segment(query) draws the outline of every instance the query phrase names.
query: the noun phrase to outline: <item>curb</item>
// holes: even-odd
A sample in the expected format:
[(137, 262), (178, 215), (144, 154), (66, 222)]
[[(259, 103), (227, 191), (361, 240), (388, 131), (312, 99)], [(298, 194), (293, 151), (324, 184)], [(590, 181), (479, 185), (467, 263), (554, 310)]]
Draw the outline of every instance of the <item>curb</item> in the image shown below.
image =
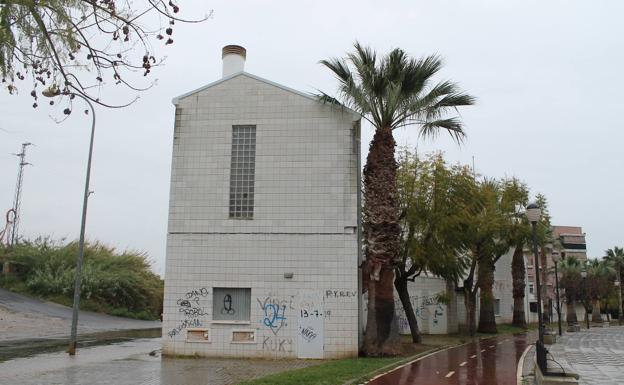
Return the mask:
[(517, 379), (517, 385), (523, 385), (523, 376), (522, 376), (525, 358), (528, 353), (534, 346), (535, 345), (531, 344), (525, 349), (518, 362), (516, 375)]

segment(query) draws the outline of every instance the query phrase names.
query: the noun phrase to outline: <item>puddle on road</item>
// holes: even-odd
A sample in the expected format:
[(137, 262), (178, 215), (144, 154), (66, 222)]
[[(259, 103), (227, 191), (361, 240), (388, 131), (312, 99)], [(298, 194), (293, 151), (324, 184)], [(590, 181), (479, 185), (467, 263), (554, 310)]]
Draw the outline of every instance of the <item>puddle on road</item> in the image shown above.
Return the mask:
[[(67, 348), (69, 337), (63, 337), (61, 338), (47, 338), (0, 342), (0, 362), (6, 361), (11, 359), (29, 357), (37, 354), (63, 351)], [(78, 348), (102, 345), (107, 345), (142, 338), (157, 338), (161, 337), (162, 328), (149, 329), (125, 330), (93, 333), (78, 336)]]

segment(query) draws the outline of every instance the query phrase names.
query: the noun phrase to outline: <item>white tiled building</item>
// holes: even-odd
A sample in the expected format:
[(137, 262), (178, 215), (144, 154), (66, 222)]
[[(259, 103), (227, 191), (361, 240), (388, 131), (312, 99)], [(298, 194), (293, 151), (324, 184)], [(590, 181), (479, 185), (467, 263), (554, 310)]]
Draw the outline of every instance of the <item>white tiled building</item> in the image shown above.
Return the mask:
[(174, 135), (166, 267), (163, 336), (163, 353), (170, 354), (214, 356), (329, 358), (355, 356), (358, 351), (358, 247), (359, 117), (351, 112), (320, 103), (313, 97), (244, 72), (245, 50), (237, 45), (223, 48), (224, 78), (174, 99), (176, 109)]
[[(408, 282), (408, 289), (420, 331), (425, 334), (447, 334), (465, 330), (467, 324), (463, 290), (455, 290), (453, 284), (448, 283), (442, 278), (421, 275), (412, 282)], [(496, 323), (500, 324), (511, 323), (513, 319), (513, 286), (511, 270), (511, 264), (514, 250), (511, 249), (497, 261), (495, 266), (493, 291)], [(408, 322), (397, 294), (395, 294), (395, 307), (397, 311), (399, 326), (401, 334), (410, 334)], [(479, 313), (479, 292), (477, 296), (476, 322), (478, 323)], [(525, 304), (525, 315), (529, 312), (528, 300)], [(525, 298), (529, 294), (526, 291)]]

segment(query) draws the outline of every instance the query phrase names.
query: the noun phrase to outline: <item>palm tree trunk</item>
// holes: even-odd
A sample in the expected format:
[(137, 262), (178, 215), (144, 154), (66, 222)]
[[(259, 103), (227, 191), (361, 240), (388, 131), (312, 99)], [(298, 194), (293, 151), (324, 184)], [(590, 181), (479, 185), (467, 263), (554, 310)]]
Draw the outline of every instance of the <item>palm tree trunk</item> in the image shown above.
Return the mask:
[(525, 291), (525, 268), (523, 250), (522, 245), (517, 245), (514, 251), (512, 262), (512, 273), (513, 297), (514, 301), (512, 325), (523, 328), (527, 327), (524, 305)]
[(422, 338), (419, 331), (418, 324), (411, 301), (410, 300), (408, 288), (408, 282), (406, 277), (397, 277), (395, 280), (395, 286), (403, 307), (409, 325), (413, 343), (421, 343)]
[(390, 128), (381, 128), (376, 130), (370, 147), (364, 172), (364, 224), (366, 262), (371, 276), (368, 285), (368, 312), (363, 349), (367, 356), (397, 355), (399, 351), (399, 339), (398, 326), (394, 306), (394, 265), (398, 256), (400, 245), (400, 228), (398, 218), (398, 205), (396, 179), (397, 164), (394, 158), (395, 142)]
[(484, 333), (496, 333), (497, 331), (495, 318), (494, 301), (493, 289), (494, 279), (494, 262), (491, 256), (480, 258), (477, 273), (478, 277), (477, 281), (480, 291), (480, 310), (478, 331)]
[(566, 302), (566, 321), (568, 325), (572, 325), (578, 323), (578, 321), (576, 313), (576, 305), (574, 300), (568, 299)]
[(602, 323), (603, 321), (601, 315), (600, 300), (595, 300), (592, 309), (592, 322), (597, 323)]

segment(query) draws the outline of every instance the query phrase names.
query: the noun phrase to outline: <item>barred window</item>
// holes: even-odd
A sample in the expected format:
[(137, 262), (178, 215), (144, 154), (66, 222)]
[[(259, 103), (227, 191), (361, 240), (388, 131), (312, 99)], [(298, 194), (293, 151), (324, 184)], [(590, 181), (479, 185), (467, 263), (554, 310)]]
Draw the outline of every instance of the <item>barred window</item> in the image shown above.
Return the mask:
[(219, 288), (215, 287), (213, 290), (213, 321), (250, 321), (251, 301), (251, 288)]
[(256, 125), (234, 125), (232, 128), (232, 144), (229, 207), (229, 218), (236, 218), (249, 219), (253, 218), (254, 197), (255, 164), (256, 130)]

